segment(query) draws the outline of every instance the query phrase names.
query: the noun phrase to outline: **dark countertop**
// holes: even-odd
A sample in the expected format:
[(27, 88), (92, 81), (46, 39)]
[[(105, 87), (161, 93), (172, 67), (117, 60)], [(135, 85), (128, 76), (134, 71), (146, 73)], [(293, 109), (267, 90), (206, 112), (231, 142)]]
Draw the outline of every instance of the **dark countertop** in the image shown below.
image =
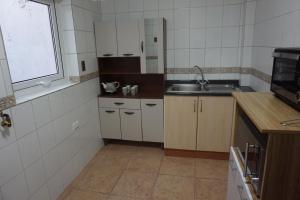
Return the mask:
[[(179, 80), (173, 80), (169, 81), (166, 81), (165, 95), (176, 96), (232, 96), (232, 92), (219, 92), (195, 93), (176, 93), (172, 92), (172, 93), (167, 92), (168, 87), (172, 85), (173, 84), (193, 84), (197, 83), (196, 80), (187, 81)], [(234, 85), (237, 89), (234, 91), (233, 92), (256, 92), (251, 87), (247, 86), (239, 86), (239, 80), (210, 80), (209, 83), (212, 84), (230, 84)]]

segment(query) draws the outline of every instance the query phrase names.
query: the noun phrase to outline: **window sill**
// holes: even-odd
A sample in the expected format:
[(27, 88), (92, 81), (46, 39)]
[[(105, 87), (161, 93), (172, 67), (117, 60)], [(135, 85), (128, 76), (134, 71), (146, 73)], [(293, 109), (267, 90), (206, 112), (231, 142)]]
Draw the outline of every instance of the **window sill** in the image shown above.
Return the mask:
[(19, 104), (38, 98), (55, 92), (72, 86), (77, 84), (79, 83), (70, 82), (69, 80), (61, 79), (63, 80), (53, 81), (50, 87), (37, 86), (21, 90), (15, 91), (16, 104), (18, 105)]

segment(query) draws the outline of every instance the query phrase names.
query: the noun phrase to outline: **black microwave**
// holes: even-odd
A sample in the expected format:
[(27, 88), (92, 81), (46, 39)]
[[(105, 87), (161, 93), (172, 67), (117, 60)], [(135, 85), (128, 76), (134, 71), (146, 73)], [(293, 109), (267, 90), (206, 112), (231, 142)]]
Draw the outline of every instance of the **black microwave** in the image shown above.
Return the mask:
[(271, 85), (271, 91), (278, 97), (291, 106), (300, 111), (300, 48), (278, 48), (274, 50), (273, 55), (274, 59), (272, 76)]

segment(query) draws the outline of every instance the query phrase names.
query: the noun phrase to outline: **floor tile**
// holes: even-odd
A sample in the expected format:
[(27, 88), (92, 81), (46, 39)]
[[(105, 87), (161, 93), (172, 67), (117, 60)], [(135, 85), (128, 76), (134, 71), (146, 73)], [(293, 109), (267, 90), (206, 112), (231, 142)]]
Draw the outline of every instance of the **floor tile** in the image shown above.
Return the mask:
[(120, 196), (112, 195), (107, 199), (110, 200), (143, 200), (145, 199), (137, 198), (128, 197)]
[(200, 199), (201, 200), (225, 200), (226, 198), (226, 194), (227, 182), (225, 181), (220, 180), (204, 179), (197, 179), (196, 182), (196, 198)]
[(160, 170), (160, 174), (174, 175), (179, 176), (194, 176), (195, 174), (195, 159), (191, 158), (187, 158), (171, 157), (164, 157), (164, 158), (162, 162)]
[(201, 178), (214, 179), (227, 180), (228, 170), (228, 161), (219, 160), (201, 159), (197, 159), (196, 164), (196, 177)]
[(160, 168), (161, 162), (161, 158), (150, 157), (144, 156), (146, 157), (138, 157), (132, 158), (129, 162), (127, 169), (128, 170), (145, 173), (158, 173)]
[(108, 196), (106, 195), (101, 194), (93, 192), (84, 191), (76, 190), (72, 190), (71, 193), (63, 200), (108, 200)]
[(153, 200), (194, 200), (195, 196), (194, 189), (194, 178), (188, 177), (181, 177), (165, 175), (159, 175), (158, 179), (156, 183), (152, 197)]
[(93, 191), (97, 192), (106, 193), (110, 193), (117, 182), (119, 178), (123, 172), (123, 169), (118, 166), (100, 165), (96, 165), (91, 167), (85, 176), (80, 180), (78, 182), (75, 186), (76, 187), (83, 190)]
[(158, 147), (139, 147), (137, 152), (136, 155), (138, 157), (145, 157), (158, 158), (162, 158), (164, 156), (164, 152), (163, 149), (162, 149)]
[(149, 198), (153, 190), (153, 187), (157, 177), (157, 175), (153, 173), (144, 173), (129, 171), (125, 171), (115, 187), (112, 193), (118, 195), (123, 196), (143, 198)]

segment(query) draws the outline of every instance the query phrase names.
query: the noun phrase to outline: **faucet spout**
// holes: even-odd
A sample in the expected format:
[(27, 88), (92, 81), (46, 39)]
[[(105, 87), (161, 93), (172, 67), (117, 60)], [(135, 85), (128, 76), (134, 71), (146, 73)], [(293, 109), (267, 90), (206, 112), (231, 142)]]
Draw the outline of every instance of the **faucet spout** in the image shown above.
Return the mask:
[(202, 89), (205, 89), (207, 84), (208, 84), (208, 83), (207, 79), (206, 81), (204, 77), (204, 73), (203, 69), (196, 65), (196, 66), (193, 67), (196, 68), (197, 68), (201, 75), (201, 79), (203, 80), (197, 80), (197, 81), (201, 86)]

